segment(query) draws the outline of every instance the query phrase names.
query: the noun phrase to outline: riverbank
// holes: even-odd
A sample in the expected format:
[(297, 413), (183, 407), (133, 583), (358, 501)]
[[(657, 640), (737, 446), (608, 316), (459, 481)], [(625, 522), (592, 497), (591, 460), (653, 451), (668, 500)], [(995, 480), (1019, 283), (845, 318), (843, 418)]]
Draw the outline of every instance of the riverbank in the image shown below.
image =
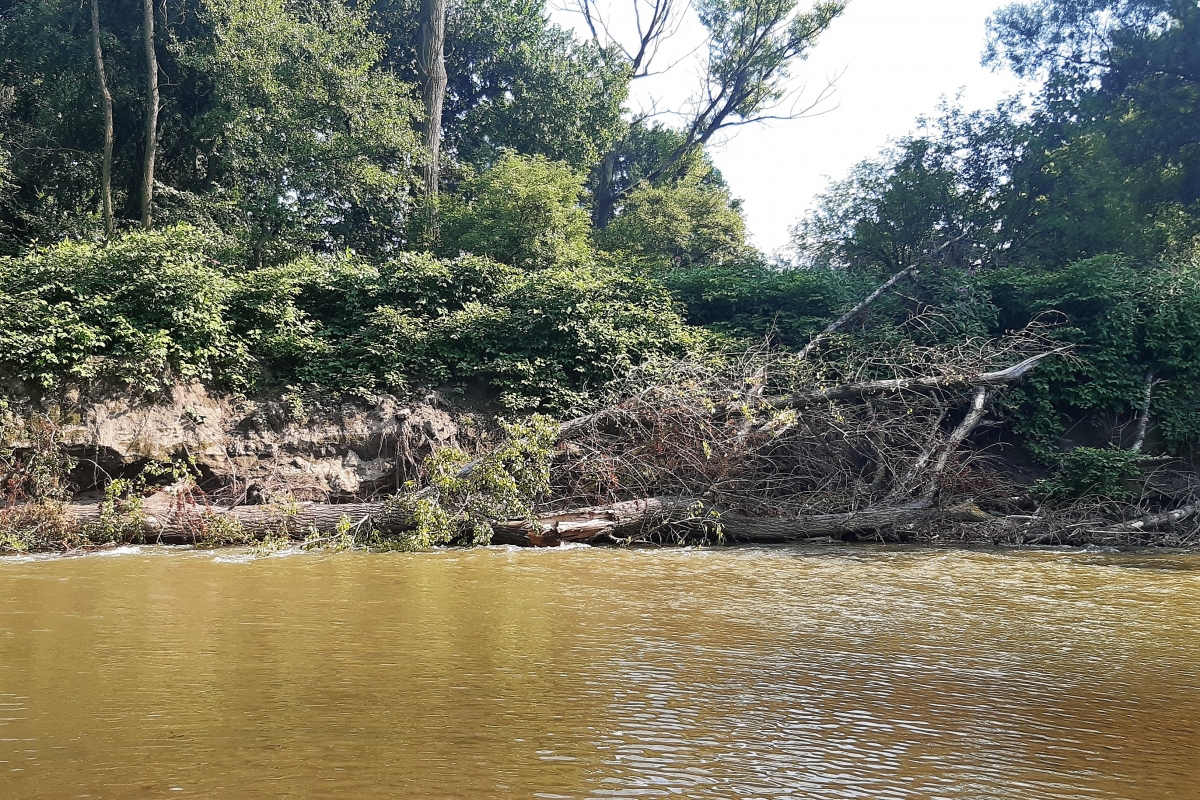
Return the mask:
[(625, 374), (607, 401), (566, 419), (502, 411), (482, 400), (472, 408), (430, 391), (405, 400), (385, 394), (360, 404), (290, 390), (252, 400), (211, 393), (200, 384), (179, 385), (158, 398), (59, 394), (5, 407), (5, 497), (0, 503), (0, 549), (55, 550), (113, 542), (221, 545), (268, 540), (337, 542), (340, 546), (404, 549), (496, 543), (543, 547), (575, 542), (613, 546), (846, 541), (1188, 547), (1200, 542), (1200, 478), (1183, 459), (1148, 457), (1138, 448), (1072, 446), (1055, 470), (1031, 469), (996, 400), (1030, 374), (1065, 356), (1034, 329), (904, 369), (903, 377), (827, 384), (805, 356), (754, 351), (717, 360), (648, 365)]

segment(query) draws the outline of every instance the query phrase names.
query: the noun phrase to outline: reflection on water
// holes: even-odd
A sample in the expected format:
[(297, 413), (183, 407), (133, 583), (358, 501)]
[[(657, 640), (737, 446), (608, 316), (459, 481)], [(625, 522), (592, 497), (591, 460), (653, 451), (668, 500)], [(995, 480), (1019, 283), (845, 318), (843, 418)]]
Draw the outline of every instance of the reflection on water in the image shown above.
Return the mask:
[(142, 551), (116, 556), (0, 562), (0, 798), (332, 797), (1026, 798), (1200, 798), (1200, 557), (1061, 553), (1000, 553), (850, 548), (633, 552), (581, 549), (557, 551), (484, 550), (416, 555), (299, 555), (254, 560), (229, 554)]

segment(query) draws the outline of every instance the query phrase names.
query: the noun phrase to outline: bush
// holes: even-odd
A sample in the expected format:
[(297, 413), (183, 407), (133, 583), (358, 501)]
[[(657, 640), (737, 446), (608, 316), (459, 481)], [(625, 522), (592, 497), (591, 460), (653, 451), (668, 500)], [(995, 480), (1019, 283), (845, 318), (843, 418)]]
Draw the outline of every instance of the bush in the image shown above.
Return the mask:
[(193, 229), (181, 226), (161, 231), (132, 233), (106, 246), (69, 242), (0, 262), (0, 370), (50, 389), (65, 380), (104, 377), (151, 392), (172, 379), (197, 379), (242, 391), (301, 382), (323, 390), (369, 398), (383, 391), (406, 391), (418, 385), (468, 381), (490, 387), (514, 408), (563, 408), (578, 402), (626, 368), (653, 356), (682, 353), (694, 339), (665, 288), (618, 268), (581, 264), (529, 272), (475, 255), (444, 261), (427, 254), (403, 253), (378, 266), (353, 255), (309, 257), (281, 266), (244, 271), (221, 264), (213, 243)]
[[(688, 330), (667, 292), (658, 285), (613, 268), (590, 267), (510, 275), (509, 280), (496, 283), (491, 294), (482, 294), (453, 308), (432, 311), (398, 306), (382, 306), (371, 317), (355, 342), (350, 382), (377, 379), (387, 388), (403, 390), (412, 379), (437, 384), (455, 381), (480, 382), (501, 393), (501, 400), (510, 407), (561, 410), (579, 403), (628, 368), (650, 357), (682, 353), (697, 341), (696, 333)], [(462, 260), (452, 264), (464, 268), (477, 266), (475, 262)]]
[(1058, 472), (1052, 479), (1041, 481), (1035, 486), (1035, 494), (1045, 499), (1058, 499), (1071, 500), (1089, 497), (1118, 500), (1128, 499), (1135, 494), (1129, 483), (1142, 473), (1139, 466), (1140, 454), (1129, 450), (1081, 447), (1074, 450), (1061, 458)]
[(673, 270), (662, 275), (661, 279), (686, 309), (688, 320), (693, 325), (706, 326), (733, 337), (759, 339), (771, 333), (779, 344), (795, 346), (806, 344), (811, 335), (823, 328), (842, 309), (857, 301), (865, 292), (849, 274), (833, 270), (777, 268), (752, 258), (722, 265), (697, 266)]
[(237, 386), (245, 383), (251, 360), (223, 315), (235, 285), (215, 257), (218, 245), (185, 225), (162, 230), (131, 233), (107, 245), (68, 241), (18, 257), (0, 259), (0, 371), (50, 389), (65, 379), (105, 378), (147, 391), (159, 390), (170, 378), (224, 380)]

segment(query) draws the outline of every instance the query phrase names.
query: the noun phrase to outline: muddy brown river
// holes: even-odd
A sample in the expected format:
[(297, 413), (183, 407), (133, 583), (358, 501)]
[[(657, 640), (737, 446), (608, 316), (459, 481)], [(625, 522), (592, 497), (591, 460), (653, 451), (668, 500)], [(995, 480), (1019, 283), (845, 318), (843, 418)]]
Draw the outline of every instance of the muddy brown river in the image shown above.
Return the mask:
[(238, 552), (128, 550), (80, 558), (0, 559), (0, 798), (987, 798), (1027, 800), (1200, 798), (1200, 556), (814, 547), (712, 551), (485, 550), (415, 554), (299, 553), (257, 558)]

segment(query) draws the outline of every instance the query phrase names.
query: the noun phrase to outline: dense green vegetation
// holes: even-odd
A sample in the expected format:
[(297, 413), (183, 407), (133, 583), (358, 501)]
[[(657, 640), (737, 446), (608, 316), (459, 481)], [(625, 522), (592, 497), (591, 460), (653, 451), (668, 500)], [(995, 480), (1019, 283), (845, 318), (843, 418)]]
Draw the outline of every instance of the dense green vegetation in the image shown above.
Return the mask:
[[(770, 340), (778, 347), (797, 347), (890, 275), (917, 261), (924, 266), (831, 343), (832, 351), (952, 343), (1044, 322), (1076, 351), (1005, 397), (1005, 414), (1037, 458), (1050, 463), (1074, 444), (1106, 447), (1083, 429), (1114, 431), (1136, 420), (1150, 379), (1154, 449), (1183, 454), (1200, 441), (1200, 263), (1200, 5), (1194, 0), (1023, 0), (993, 18), (987, 59), (1040, 81), (1040, 95), (979, 114), (951, 107), (837, 184), (795, 229), (795, 263), (768, 259), (748, 245), (739, 205), (704, 151), (715, 133), (766, 115), (787, 93), (790, 76), (845, 4), (798, 5), (794, 0), (697, 0), (691, 5), (710, 34), (706, 86), (692, 116), (676, 129), (629, 118), (624, 102), (650, 48), (576, 38), (552, 24), (537, 0), (464, 0), (447, 9), (440, 193), (427, 191), (416, 1), (196, 0), (152, 6), (159, 81), (155, 168), (148, 170), (145, 5), (134, 0), (14, 0), (0, 15), (0, 372), (37, 392), (90, 381), (152, 393), (174, 380), (199, 379), (243, 394), (301, 384), (360, 398), (430, 386), (485, 392), (511, 410), (564, 412), (587, 406), (614, 376), (643, 361)], [(105, 92), (112, 98), (111, 161), (106, 158)]]

